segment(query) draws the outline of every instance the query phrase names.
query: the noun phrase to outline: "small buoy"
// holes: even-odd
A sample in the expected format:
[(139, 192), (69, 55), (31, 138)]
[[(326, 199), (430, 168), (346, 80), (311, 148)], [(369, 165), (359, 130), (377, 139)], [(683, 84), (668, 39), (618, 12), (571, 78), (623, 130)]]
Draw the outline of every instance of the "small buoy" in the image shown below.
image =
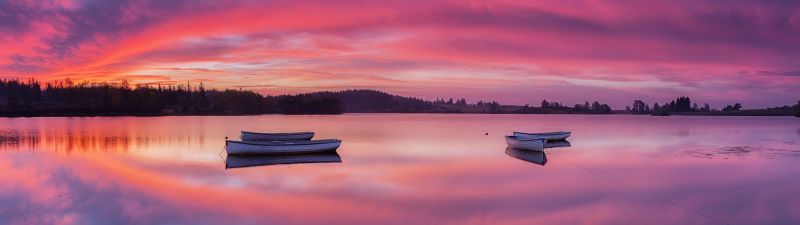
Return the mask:
[(484, 134), (488, 136), (488, 131), (487, 133)]

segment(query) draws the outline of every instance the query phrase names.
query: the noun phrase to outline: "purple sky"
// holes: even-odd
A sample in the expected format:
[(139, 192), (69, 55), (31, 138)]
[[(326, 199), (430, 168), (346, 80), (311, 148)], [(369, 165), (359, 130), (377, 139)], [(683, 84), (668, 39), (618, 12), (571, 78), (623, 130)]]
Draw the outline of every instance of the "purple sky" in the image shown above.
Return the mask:
[(596, 100), (620, 109), (637, 99), (662, 102), (685, 95), (700, 103), (707, 102), (716, 107), (740, 102), (747, 108), (795, 104), (800, 95), (800, 1), (714, 1), (694, 0), (604, 1), (577, 0), (555, 1), (322, 1), (80, 1), (76, 0), (36, 1), (9, 0), (0, 3), (0, 77), (35, 78), (42, 80), (130, 81), (136, 83), (177, 83), (194, 82), (217, 88), (244, 88), (267, 94), (275, 94), (358, 88), (369, 88), (430, 99), (441, 97), (466, 97), (469, 101), (494, 100), (509, 104), (537, 104), (544, 98), (570, 104)]

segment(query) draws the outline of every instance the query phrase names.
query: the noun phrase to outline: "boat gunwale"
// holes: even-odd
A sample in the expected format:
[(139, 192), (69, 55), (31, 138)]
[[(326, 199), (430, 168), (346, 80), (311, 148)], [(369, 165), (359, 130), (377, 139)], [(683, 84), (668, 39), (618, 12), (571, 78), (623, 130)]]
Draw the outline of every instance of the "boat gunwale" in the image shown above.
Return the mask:
[(525, 138), (515, 135), (506, 135), (505, 138), (510, 140), (519, 141), (536, 141), (541, 140), (546, 142), (548, 140), (545, 138), (541, 137), (529, 138)]
[[(226, 140), (226, 147), (228, 142), (240, 144), (252, 145), (267, 146), (283, 146), (306, 145), (315, 145), (324, 144), (337, 143), (341, 143), (342, 141), (338, 139), (324, 139), (320, 140), (313, 140), (291, 141), (246, 141)], [(257, 143), (259, 142), (265, 142), (263, 143)]]
[(571, 134), (571, 132), (569, 131), (559, 131), (553, 132), (535, 133), (530, 133), (514, 131), (515, 135), (517, 133), (525, 135), (554, 135), (567, 134)]

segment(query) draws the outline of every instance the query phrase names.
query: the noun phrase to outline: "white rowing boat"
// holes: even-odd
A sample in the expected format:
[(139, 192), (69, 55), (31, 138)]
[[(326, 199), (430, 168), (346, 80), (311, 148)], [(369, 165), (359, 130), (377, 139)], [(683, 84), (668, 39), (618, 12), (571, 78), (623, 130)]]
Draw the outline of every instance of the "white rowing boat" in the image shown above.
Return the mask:
[(572, 132), (564, 131), (553, 132), (539, 133), (534, 133), (516, 132), (516, 130), (513, 134), (514, 136), (518, 136), (521, 138), (540, 139), (544, 139), (549, 141), (564, 140), (570, 136)]
[(546, 142), (546, 139), (538, 139), (522, 138), (518, 136), (510, 136), (505, 136), (505, 140), (509, 148), (521, 149), (535, 151), (542, 151)]
[(286, 164), (313, 163), (327, 163), (342, 162), (341, 157), (334, 151), (328, 151), (330, 152), (325, 152), (291, 155), (257, 155), (253, 156), (249, 155), (229, 155), (226, 159), (226, 168), (235, 168), (259, 166)]
[(341, 140), (333, 139), (327, 140), (312, 140), (290, 141), (238, 141), (226, 140), (226, 152), (231, 155), (246, 155), (269, 154), (293, 154), (319, 152), (330, 151), (336, 150), (341, 144)]
[(510, 156), (518, 159), (543, 166), (547, 163), (547, 159), (546, 154), (542, 151), (529, 151), (512, 148), (508, 147), (505, 152), (505, 153)]
[(310, 140), (314, 137), (314, 132), (305, 132), (283, 133), (261, 133), (257, 132), (241, 131), (241, 137), (242, 141), (282, 141), (305, 140)]

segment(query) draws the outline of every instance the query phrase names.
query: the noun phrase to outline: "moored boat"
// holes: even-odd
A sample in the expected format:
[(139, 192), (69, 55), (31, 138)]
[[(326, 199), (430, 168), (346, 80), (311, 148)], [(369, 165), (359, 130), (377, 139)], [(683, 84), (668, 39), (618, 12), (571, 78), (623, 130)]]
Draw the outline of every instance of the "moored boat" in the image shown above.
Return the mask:
[(226, 152), (231, 155), (246, 155), (269, 154), (296, 154), (317, 152), (332, 151), (337, 149), (341, 144), (341, 140), (333, 139), (326, 140), (311, 140), (289, 141), (238, 141), (226, 140)]
[(538, 133), (534, 133), (516, 132), (516, 130), (513, 134), (514, 136), (518, 136), (521, 138), (540, 139), (544, 139), (549, 141), (564, 140), (570, 136), (572, 132), (564, 131), (552, 132)]
[(546, 154), (542, 151), (529, 151), (512, 148), (506, 148), (505, 153), (510, 156), (518, 159), (543, 166), (547, 163), (547, 159)]
[(544, 149), (544, 145), (547, 141), (545, 139), (541, 139), (521, 138), (522, 137), (511, 135), (513, 136), (505, 136), (505, 140), (508, 146), (509, 147), (517, 149), (521, 149), (535, 151), (541, 151)]
[(235, 168), (259, 166), (286, 164), (317, 163), (329, 163), (342, 162), (341, 157), (334, 151), (329, 151), (327, 152), (311, 153), (307, 154), (285, 155), (230, 155), (225, 159), (226, 168)]
[(310, 140), (314, 137), (314, 132), (304, 132), (282, 133), (263, 133), (257, 132), (241, 131), (241, 137), (242, 141), (283, 141), (306, 140)]

